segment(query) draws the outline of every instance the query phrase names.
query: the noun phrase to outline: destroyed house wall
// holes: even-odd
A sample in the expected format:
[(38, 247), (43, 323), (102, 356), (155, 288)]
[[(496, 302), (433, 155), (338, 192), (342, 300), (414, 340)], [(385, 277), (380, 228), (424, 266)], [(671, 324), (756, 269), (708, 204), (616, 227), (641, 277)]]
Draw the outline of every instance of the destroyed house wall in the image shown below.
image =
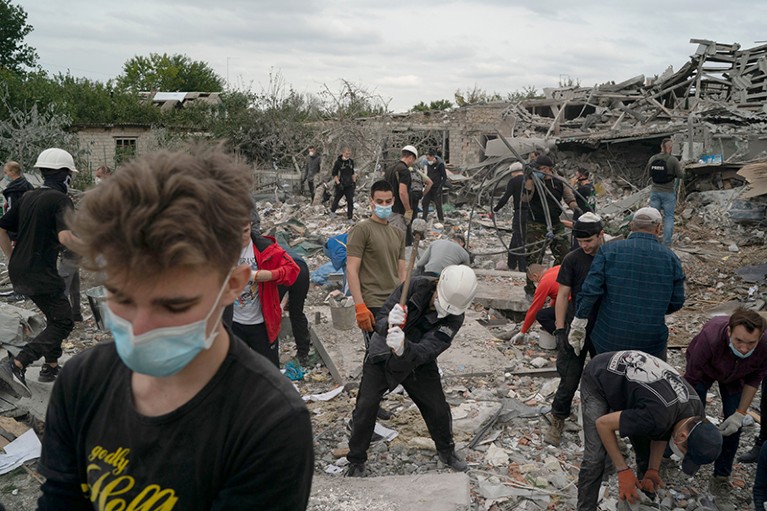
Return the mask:
[(151, 127), (147, 125), (100, 125), (96, 126), (77, 126), (73, 128), (77, 135), (80, 147), (84, 150), (84, 157), (88, 170), (94, 170), (100, 166), (105, 165), (114, 168), (120, 161), (132, 156), (138, 156), (151, 150)]

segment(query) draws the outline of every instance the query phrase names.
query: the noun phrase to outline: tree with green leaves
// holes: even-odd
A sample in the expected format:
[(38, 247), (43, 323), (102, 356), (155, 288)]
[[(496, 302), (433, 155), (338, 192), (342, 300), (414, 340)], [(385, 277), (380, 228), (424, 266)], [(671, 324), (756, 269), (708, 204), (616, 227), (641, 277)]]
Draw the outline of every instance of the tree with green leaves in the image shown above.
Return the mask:
[(170, 55), (166, 54), (152, 53), (148, 56), (135, 56), (124, 63), (123, 72), (117, 79), (118, 85), (125, 89), (135, 91), (194, 92), (222, 92), (224, 87), (224, 80), (205, 62), (192, 60), (189, 56), (178, 54)]
[(36, 64), (38, 56), (34, 48), (24, 43), (24, 39), (34, 28), (27, 23), (27, 13), (22, 7), (11, 4), (9, 0), (0, 0), (0, 70), (8, 70), (20, 74), (24, 72), (24, 67), (34, 68)]
[(454, 106), (450, 101), (445, 99), (435, 101), (431, 101), (428, 105), (422, 101), (412, 107), (411, 112), (441, 111), (448, 110)]

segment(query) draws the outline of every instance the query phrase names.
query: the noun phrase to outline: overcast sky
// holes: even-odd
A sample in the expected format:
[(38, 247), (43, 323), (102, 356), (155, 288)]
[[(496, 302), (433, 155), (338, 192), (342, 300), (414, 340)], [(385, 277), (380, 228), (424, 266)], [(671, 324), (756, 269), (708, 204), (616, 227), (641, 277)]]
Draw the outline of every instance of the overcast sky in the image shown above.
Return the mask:
[(155, 52), (181, 53), (206, 62), (233, 87), (260, 89), (268, 84), (270, 72), (279, 72), (297, 91), (315, 93), (327, 86), (337, 92), (341, 79), (352, 81), (387, 99), (392, 110), (404, 112), (420, 101), (454, 99), (455, 89), (478, 88), (505, 93), (533, 85), (538, 88), (558, 86), (560, 77), (578, 79), (582, 85), (624, 80), (640, 74), (656, 75), (672, 64), (676, 71), (696, 49), (690, 38), (740, 43), (745, 49), (766, 38), (767, 1), (761, 0), (646, 0), (642, 1), (544, 0), (521, 2), (510, 0), (356, 0), (352, 1), (174, 0), (66, 0), (13, 1), (23, 6), (34, 29), (26, 41), (38, 50), (40, 64), (51, 73), (70, 71), (72, 75), (104, 81), (119, 75), (126, 59)]

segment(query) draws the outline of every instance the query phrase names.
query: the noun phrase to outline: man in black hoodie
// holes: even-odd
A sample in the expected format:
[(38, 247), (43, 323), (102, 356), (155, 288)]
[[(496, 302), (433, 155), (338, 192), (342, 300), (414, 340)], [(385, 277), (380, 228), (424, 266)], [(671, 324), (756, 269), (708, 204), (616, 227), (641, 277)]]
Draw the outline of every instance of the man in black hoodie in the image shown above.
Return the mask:
[(341, 197), (346, 197), (347, 213), (347, 218), (351, 221), (353, 217), (354, 197), (357, 176), (354, 171), (354, 162), (351, 158), (351, 151), (349, 147), (344, 147), (342, 153), (338, 158), (335, 163), (332, 170), (332, 176), (335, 182), (335, 196), (331, 208), (331, 212), (334, 213), (339, 204)]
[[(8, 182), (2, 193), (5, 199), (3, 210), (3, 214), (7, 214), (13, 206), (25, 192), (35, 189), (22, 174), (22, 170), (20, 164), (14, 161), (9, 161), (4, 166), (4, 173)], [(12, 241), (16, 241), (16, 232), (9, 232)]]
[[(46, 360), (40, 372), (39, 382), (53, 382), (59, 372), (58, 359), (62, 353), (61, 344), (74, 327), (70, 303), (64, 293), (64, 282), (57, 269), (57, 256), (62, 245), (73, 246), (78, 240), (67, 227), (64, 218), (67, 211), (74, 207), (66, 193), (73, 174), (77, 173), (72, 156), (66, 151), (56, 148), (44, 150), (39, 156), (35, 166), (40, 169), (44, 182), (40, 188), (24, 194), (19, 202), (0, 219), (0, 247), (9, 259), (9, 275), (15, 291), (29, 297), (46, 317), (46, 328), (20, 350), (17, 356), (0, 361), (0, 376), (17, 395), (31, 397), (25, 378), (26, 367), (42, 357)], [(8, 231), (18, 232), (18, 241), (13, 248)]]

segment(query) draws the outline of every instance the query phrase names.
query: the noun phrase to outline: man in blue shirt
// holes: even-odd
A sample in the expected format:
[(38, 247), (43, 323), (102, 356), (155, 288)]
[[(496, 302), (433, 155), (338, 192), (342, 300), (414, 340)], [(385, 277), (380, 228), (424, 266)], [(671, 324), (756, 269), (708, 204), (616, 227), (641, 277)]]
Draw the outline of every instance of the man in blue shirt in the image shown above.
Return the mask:
[(588, 317), (594, 307), (598, 307), (597, 319), (590, 337), (597, 353), (633, 349), (642, 351), (665, 360), (668, 332), (665, 322), (665, 315), (679, 310), (684, 302), (684, 273), (678, 258), (671, 250), (658, 241), (662, 219), (657, 209), (646, 207), (638, 210), (634, 215), (630, 225), (631, 233), (626, 240), (616, 241), (602, 246), (595, 257), (577, 300), (575, 317), (572, 322), (568, 341), (577, 351), (582, 347)]

